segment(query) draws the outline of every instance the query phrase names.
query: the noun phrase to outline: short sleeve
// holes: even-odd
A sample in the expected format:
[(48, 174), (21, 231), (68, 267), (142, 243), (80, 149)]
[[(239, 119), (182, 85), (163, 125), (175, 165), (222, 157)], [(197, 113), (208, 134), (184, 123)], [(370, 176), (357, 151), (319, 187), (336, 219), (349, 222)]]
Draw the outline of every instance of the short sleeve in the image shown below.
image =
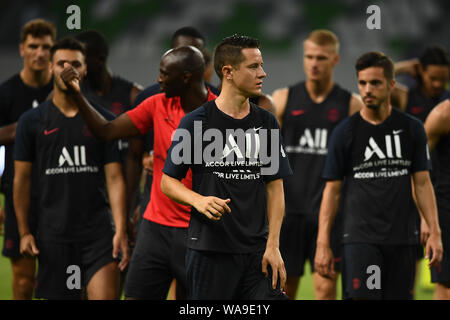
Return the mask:
[(129, 117), (138, 130), (143, 135), (149, 131), (153, 126), (153, 119), (156, 106), (156, 96), (151, 96), (145, 100), (133, 109), (126, 112)]
[(411, 169), (412, 173), (420, 171), (431, 170), (432, 167), (431, 162), (430, 152), (429, 150), (427, 138), (423, 124), (419, 120), (414, 119), (413, 128), (414, 146), (412, 162)]
[(348, 153), (351, 140), (351, 125), (350, 119), (352, 118), (347, 118), (338, 125), (333, 131), (330, 139), (326, 161), (322, 177), (327, 180), (340, 180), (344, 179)]
[(184, 116), (175, 132), (174, 132), (171, 145), (168, 150), (163, 170), (163, 173), (179, 180), (183, 179), (186, 176), (187, 172), (193, 163), (194, 142), (195, 136), (194, 125), (195, 121), (203, 121), (205, 118), (205, 111), (204, 107), (200, 107)]
[(33, 162), (35, 160), (36, 152), (36, 141), (35, 137), (36, 127), (38, 123), (38, 109), (34, 109), (26, 112), (19, 118), (17, 127), (16, 132), (14, 147), (14, 160), (23, 161)]
[[(283, 141), (280, 128), (278, 122), (275, 117), (271, 114), (269, 114), (270, 118), (270, 127), (269, 133), (271, 136), (270, 140), (273, 144), (272, 139), (274, 138), (278, 140), (277, 154), (270, 158), (276, 160), (276, 162), (271, 161), (270, 166), (273, 168), (269, 170), (265, 167), (262, 168), (261, 171), (264, 181), (269, 182), (277, 179), (284, 178), (293, 174), (289, 163), (288, 158), (284, 150)], [(275, 174), (270, 172), (275, 169)], [(266, 171), (269, 174), (265, 174)]]

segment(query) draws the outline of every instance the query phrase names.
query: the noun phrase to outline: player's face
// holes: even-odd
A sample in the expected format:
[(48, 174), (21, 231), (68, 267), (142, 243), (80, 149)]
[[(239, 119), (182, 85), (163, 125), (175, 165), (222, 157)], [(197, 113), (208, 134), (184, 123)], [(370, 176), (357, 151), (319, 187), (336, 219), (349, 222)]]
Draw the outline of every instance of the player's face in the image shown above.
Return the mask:
[(380, 67), (369, 67), (358, 72), (358, 88), (361, 96), (365, 105), (369, 108), (374, 110), (379, 109), (380, 106), (386, 103), (391, 92), (395, 84), (395, 80), (387, 80), (384, 75), (384, 70)]
[(231, 71), (229, 76), (232, 76), (233, 81), (235, 85), (244, 95), (249, 97), (262, 94), (262, 89), (263, 79), (267, 76), (265, 72), (262, 67), (263, 63), (262, 55), (259, 49), (255, 48), (246, 48), (241, 50), (241, 53), (244, 57), (244, 61), (241, 62), (236, 68), (232, 67)]
[(445, 90), (445, 85), (449, 82), (450, 76), (449, 66), (439, 65), (428, 65), (425, 70), (421, 70), (421, 75), (423, 82), (423, 86), (426, 94), (433, 98), (436, 98), (441, 96)]
[(52, 39), (50, 35), (39, 37), (34, 37), (29, 34), (26, 38), (24, 42), (20, 44), (20, 54), (24, 61), (24, 67), (29, 69), (32, 71), (41, 71), (49, 68), (50, 54), (50, 50), (53, 44)]
[(67, 91), (67, 88), (60, 76), (61, 73), (64, 69), (64, 63), (69, 63), (79, 73), (80, 77), (79, 79), (80, 83), (85, 75), (87, 70), (85, 62), (85, 57), (80, 51), (76, 50), (64, 49), (60, 49), (55, 52), (52, 59), (51, 68), (54, 78), (54, 82), (57, 88), (63, 92)]
[(158, 78), (158, 82), (160, 85), (161, 91), (164, 92), (166, 97), (168, 98), (182, 95), (186, 87), (185, 82), (184, 74), (183, 69), (179, 67), (179, 63), (173, 55), (168, 54), (161, 59), (160, 66), (160, 72)]
[(322, 46), (317, 44), (310, 40), (306, 40), (304, 43), (304, 54), (303, 59), (304, 67), (304, 71), (308, 80), (318, 81), (326, 79), (332, 76), (333, 69), (338, 62), (339, 61), (339, 57), (332, 45), (328, 45)]

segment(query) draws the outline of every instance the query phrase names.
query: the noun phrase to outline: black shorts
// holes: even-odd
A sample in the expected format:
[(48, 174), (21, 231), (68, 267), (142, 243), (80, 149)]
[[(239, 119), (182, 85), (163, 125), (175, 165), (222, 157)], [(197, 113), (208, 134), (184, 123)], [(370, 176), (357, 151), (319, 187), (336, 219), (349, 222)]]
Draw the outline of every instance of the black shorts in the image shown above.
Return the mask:
[(204, 251), (200, 251), (188, 248), (186, 259), (186, 267), (189, 291), (188, 298), (194, 300), (286, 300), (287, 296), (279, 290), (279, 281), (276, 290), (272, 289), (272, 279), (271, 274), (266, 278), (262, 271), (262, 260), (263, 252), (250, 253), (246, 254), (232, 254)]
[(450, 217), (446, 216), (442, 212), (439, 216), (439, 222), (441, 230), (441, 234), (443, 247), (443, 258), (439, 266), (431, 268), (431, 281), (434, 283), (439, 283), (447, 285), (450, 285)]
[(186, 299), (186, 278), (185, 263), (187, 232), (187, 228), (180, 228), (165, 226), (143, 219), (140, 226), (135, 247), (131, 259), (125, 283), (125, 297), (138, 299), (161, 300), (166, 299), (169, 289), (171, 283), (174, 278), (177, 280), (177, 299)]
[[(4, 233), (4, 241), (2, 253), (5, 257), (14, 258), (18, 258), (22, 256), (20, 253), (20, 237), (18, 229), (17, 219), (15, 214), (13, 202), (12, 192), (5, 192), (5, 210)], [(28, 217), (30, 232), (33, 236), (36, 236), (37, 224), (37, 217), (34, 210), (30, 210), (29, 217)], [(30, 206), (31, 209), (34, 206)]]
[(355, 244), (343, 244), (343, 264), (342, 277), (343, 299), (365, 299), (388, 300), (409, 300), (413, 299), (414, 281), (416, 258), (414, 245), (388, 245), (366, 244), (359, 243)]
[(113, 249), (112, 242), (113, 236), (112, 232), (98, 239), (89, 242), (69, 243), (58, 243), (43, 241), (37, 241), (37, 247), (40, 252), (38, 256), (38, 273), (35, 294), (36, 298), (65, 300), (81, 298), (81, 289), (87, 285), (95, 273), (104, 266), (116, 260), (112, 256)]
[[(314, 272), (314, 260), (316, 248), (317, 232), (318, 231), (317, 218), (311, 215), (286, 215), (283, 222), (280, 235), (280, 249), (285, 265), (286, 271), (288, 276), (297, 276), (301, 277), (304, 273), (304, 265), (308, 259), (311, 266), (311, 271)], [(334, 256), (335, 270), (341, 272), (342, 251), (341, 238), (340, 226), (338, 219), (332, 230), (330, 244)]]

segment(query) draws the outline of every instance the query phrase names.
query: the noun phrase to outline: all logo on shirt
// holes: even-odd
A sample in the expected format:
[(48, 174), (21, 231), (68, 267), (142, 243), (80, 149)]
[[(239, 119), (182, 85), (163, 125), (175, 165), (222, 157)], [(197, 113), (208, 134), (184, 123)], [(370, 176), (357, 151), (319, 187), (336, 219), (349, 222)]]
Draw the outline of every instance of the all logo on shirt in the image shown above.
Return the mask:
[(72, 147), (63, 147), (59, 155), (58, 159), (58, 163), (56, 167), (46, 169), (45, 172), (46, 175), (52, 175), (74, 173), (95, 173), (99, 171), (99, 168), (96, 166), (89, 166), (87, 159), (86, 146), (80, 146), (76, 145)]
[(397, 130), (393, 130), (391, 134), (385, 135), (383, 141), (377, 141), (373, 136), (369, 137), (368, 142), (364, 150), (363, 161), (353, 168), (353, 177), (357, 179), (386, 178), (398, 177), (400, 176), (409, 175), (409, 168), (411, 164), (411, 160), (403, 159), (401, 137), (402, 129)]
[(294, 146), (286, 146), (286, 151), (289, 153), (315, 154), (320, 155), (326, 155), (328, 150), (327, 147), (328, 129), (324, 128), (316, 128), (314, 129), (306, 128), (303, 134), (299, 140), (299, 144)]

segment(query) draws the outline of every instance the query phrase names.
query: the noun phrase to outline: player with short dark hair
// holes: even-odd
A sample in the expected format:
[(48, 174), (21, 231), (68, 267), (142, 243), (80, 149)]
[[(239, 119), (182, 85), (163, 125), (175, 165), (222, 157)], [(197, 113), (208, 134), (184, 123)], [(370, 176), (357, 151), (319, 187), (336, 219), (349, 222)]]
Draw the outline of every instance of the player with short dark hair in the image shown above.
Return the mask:
[[(336, 84), (333, 79), (333, 70), (339, 61), (339, 41), (336, 35), (329, 30), (319, 29), (312, 31), (303, 44), (303, 61), (306, 80), (285, 88), (277, 89), (273, 94), (277, 117), (280, 124), (289, 161), (294, 174), (284, 180), (286, 208), (286, 216), (283, 222), (280, 240), (280, 250), (286, 265), (287, 277), (286, 293), (291, 299), (295, 298), (306, 261), (309, 260), (313, 274), (315, 298), (319, 300), (328, 299), (336, 299), (336, 286), (337, 278), (330, 279), (321, 277), (314, 269), (314, 259), (320, 201), (324, 185), (321, 175), (325, 162), (329, 138), (334, 128), (344, 119), (363, 108), (360, 98)], [(336, 270), (340, 270), (342, 214), (338, 214), (338, 218), (333, 229), (332, 247), (336, 263)]]
[[(118, 299), (119, 271), (125, 268), (129, 260), (126, 230), (125, 199), (125, 187), (117, 143), (101, 143), (93, 137), (80, 116), (78, 107), (68, 94), (68, 89), (61, 77), (62, 71), (69, 66), (78, 70), (77, 84), (81, 82), (86, 73), (86, 68), (83, 44), (73, 38), (64, 38), (55, 43), (51, 51), (51, 69), (54, 76), (53, 97), (36, 108), (23, 114), (19, 120), (15, 142), (15, 154), (14, 201), (21, 240), (20, 245), (21, 253), (38, 257), (39, 264), (35, 297), (39, 298), (52, 299), (81, 299), (81, 284), (85, 288), (88, 299)], [(36, 182), (39, 187), (38, 202), (34, 204), (38, 209), (38, 230), (36, 236), (30, 233), (29, 219), (30, 203), (30, 184), (32, 171), (37, 175)], [(78, 280), (69, 281), (70, 273), (78, 269)], [(99, 107), (97, 111), (109, 118), (114, 116)], [(120, 253), (122, 254), (121, 261), (117, 262)], [(111, 214), (114, 220), (115, 231), (111, 219)]]
[[(292, 173), (282, 147), (278, 124), (275, 117), (270, 113), (250, 103), (248, 98), (261, 92), (263, 79), (266, 75), (262, 67), (263, 63), (258, 40), (249, 37), (234, 35), (223, 40), (214, 51), (214, 63), (215, 69), (222, 82), (222, 89), (218, 99), (205, 104), (183, 118), (176, 132), (164, 166), (161, 188), (166, 195), (177, 202), (192, 206), (191, 218), (188, 233), (186, 264), (190, 299), (286, 299), (282, 291), (285, 284), (285, 269), (279, 249), (279, 235), (284, 209), (284, 200), (282, 178)], [(203, 157), (209, 148), (205, 141), (204, 134), (216, 142), (213, 153), (215, 161), (208, 161)], [(193, 189), (187, 188), (180, 180), (184, 178), (189, 169), (192, 169)], [(261, 158), (260, 149), (271, 150), (271, 160)], [(271, 133), (271, 139), (259, 139), (262, 131)], [(184, 161), (179, 161), (177, 151), (181, 148)], [(273, 165), (272, 171), (264, 173), (265, 165)], [(185, 133), (186, 138), (176, 140), (177, 135)]]
[[(13, 155), (14, 151), (14, 141), (18, 119), (26, 111), (36, 107), (45, 100), (52, 89), (52, 76), (49, 68), (50, 54), (50, 49), (56, 37), (56, 29), (53, 23), (42, 19), (34, 19), (24, 25), (21, 31), (20, 46), (20, 54), (23, 59), (23, 67), (21, 71), (0, 85), (0, 145), (5, 145), (5, 169), (1, 181), (1, 191), (5, 196), (5, 229), (2, 254), (10, 259), (12, 270), (12, 281), (13, 299), (32, 299), (35, 282), (35, 258), (25, 257), (20, 254), (20, 238), (17, 226), (17, 222), (13, 204), (13, 198), (12, 194), (14, 171)], [(30, 223), (31, 231), (34, 235), (36, 229), (36, 213), (34, 209), (30, 214)], [(36, 196), (35, 188), (32, 193), (33, 200)]]
[(430, 258), (430, 266), (437, 266), (442, 258), (441, 232), (438, 221), (435, 197), (429, 174), (431, 166), (425, 131), (421, 122), (391, 106), (390, 96), (395, 84), (393, 76), (393, 63), (387, 56), (379, 52), (370, 52), (361, 56), (356, 63), (359, 90), (365, 105), (362, 110), (340, 123), (335, 129), (331, 138), (323, 177), (327, 180), (321, 203), (315, 260), (315, 268), (324, 277), (334, 276), (333, 254), (330, 248), (330, 231), (339, 203), (342, 187), (346, 188), (343, 197), (344, 226), (343, 243), (343, 297), (347, 299), (412, 299), (413, 293), (415, 262), (415, 246), (418, 242), (417, 226), (415, 216), (412, 212), (415, 205), (410, 191), (413, 182), (417, 202), (431, 231), (426, 246), (426, 256)]
[[(177, 294), (179, 298), (186, 298), (186, 279), (184, 261), (186, 246), (186, 231), (189, 221), (189, 208), (172, 201), (162, 194), (160, 187), (163, 166), (171, 140), (172, 134), (185, 114), (194, 110), (205, 101), (215, 99), (215, 95), (205, 88), (203, 77), (204, 63), (202, 54), (197, 48), (189, 46), (169, 50), (161, 59), (159, 81), (163, 93), (155, 95), (145, 100), (136, 108), (123, 114), (113, 121), (108, 121), (94, 110), (83, 96), (73, 80), (78, 77), (76, 70), (68, 67), (63, 73), (63, 78), (70, 88), (71, 95), (82, 111), (83, 117), (94, 134), (102, 140), (111, 140), (124, 137), (130, 137), (144, 134), (153, 126), (155, 134), (153, 183), (151, 199), (140, 228), (125, 284), (125, 297), (132, 299), (165, 299), (172, 279), (176, 277), (178, 285)], [(183, 182), (187, 187), (191, 187), (191, 179), (189, 175)]]
[(435, 151), (432, 156), (435, 156), (439, 166), (439, 173), (435, 182), (435, 186), (440, 226), (442, 231), (442, 237), (444, 252), (442, 261), (440, 265), (431, 269), (431, 274), (432, 282), (436, 284), (433, 298), (437, 300), (450, 300), (450, 238), (450, 190), (450, 101), (448, 98), (432, 109), (425, 122), (425, 128), (428, 138), (430, 149)]

